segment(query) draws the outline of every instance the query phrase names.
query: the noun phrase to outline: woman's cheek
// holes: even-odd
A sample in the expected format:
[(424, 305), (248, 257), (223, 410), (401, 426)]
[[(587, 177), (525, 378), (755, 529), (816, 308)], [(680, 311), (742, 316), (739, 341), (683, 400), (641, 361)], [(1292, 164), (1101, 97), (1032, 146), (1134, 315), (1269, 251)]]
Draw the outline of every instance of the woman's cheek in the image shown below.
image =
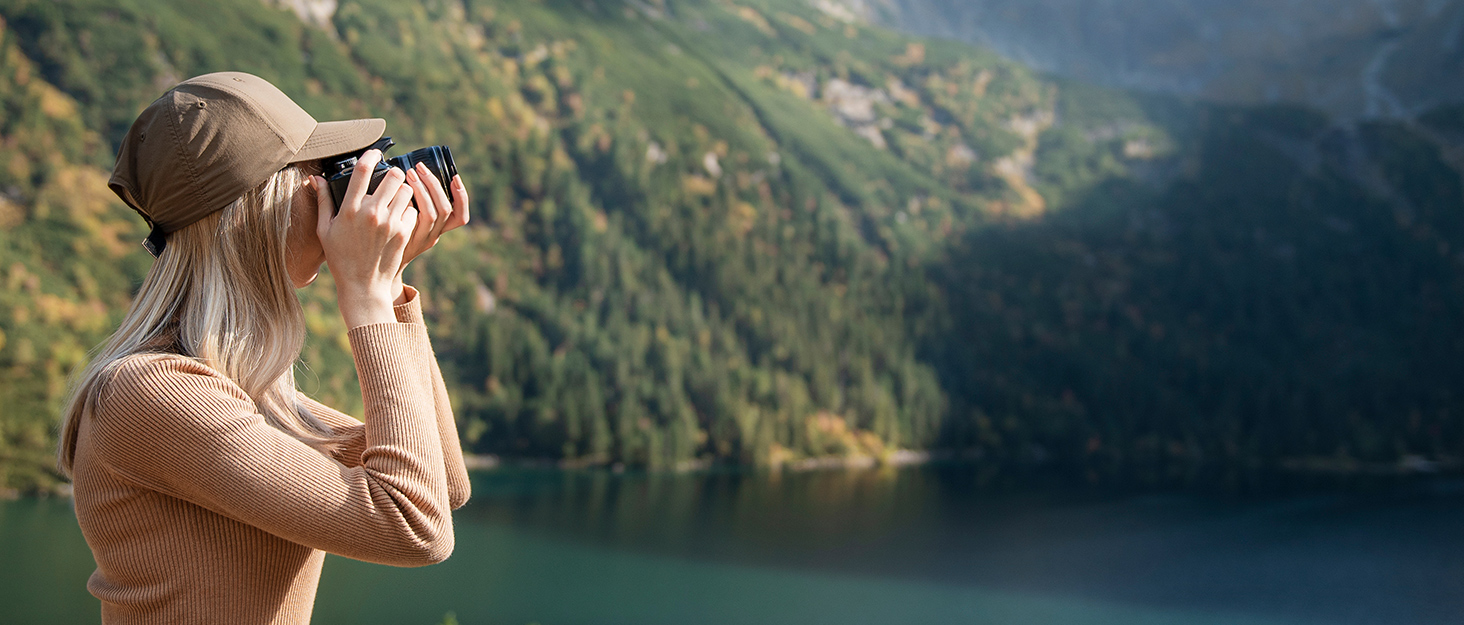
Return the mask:
[(314, 282), (326, 257), (316, 227), (316, 218), (318, 209), (310, 189), (302, 189), (296, 197), (292, 207), (290, 230), (287, 237), (287, 256), (289, 273), (295, 288), (302, 288)]

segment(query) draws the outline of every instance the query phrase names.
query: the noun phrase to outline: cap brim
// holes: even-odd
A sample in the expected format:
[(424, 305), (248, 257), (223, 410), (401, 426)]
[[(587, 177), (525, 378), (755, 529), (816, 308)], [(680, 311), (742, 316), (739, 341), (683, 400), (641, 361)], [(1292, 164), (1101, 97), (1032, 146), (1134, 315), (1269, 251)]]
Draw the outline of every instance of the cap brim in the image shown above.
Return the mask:
[(360, 150), (377, 141), (385, 133), (386, 123), (384, 119), (375, 118), (343, 121), (322, 122), (318, 124), (312, 133), (290, 162), (298, 162), (318, 159)]

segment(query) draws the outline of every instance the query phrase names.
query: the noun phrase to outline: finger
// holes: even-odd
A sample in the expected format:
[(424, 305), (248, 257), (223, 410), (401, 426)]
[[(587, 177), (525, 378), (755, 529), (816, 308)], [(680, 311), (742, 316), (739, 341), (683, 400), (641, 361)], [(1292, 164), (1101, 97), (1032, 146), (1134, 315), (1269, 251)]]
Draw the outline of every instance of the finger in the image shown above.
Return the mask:
[(335, 210), (334, 203), (324, 178), (320, 176), (311, 176), (309, 181), (316, 196), (317, 208), (317, 235), (320, 239), (324, 240), (328, 234)]
[(391, 235), (380, 252), (377, 270), (382, 276), (397, 276), (403, 274), (407, 239), (410, 235), (409, 226), (402, 227), (394, 226), (390, 229)]
[(429, 199), (430, 195), (424, 187), (425, 183), (415, 170), (406, 170), (407, 182), (413, 190), (413, 203), (416, 208), (415, 212), (407, 209), (404, 219), (410, 217), (413, 221), (411, 233), (403, 258), (403, 266), (431, 246), (429, 242), (437, 218), (435, 204)]
[(414, 204), (418, 210), (420, 217), (425, 217), (430, 226), (431, 222), (437, 219), (439, 206), (427, 187), (427, 181), (421, 177), (416, 168), (406, 171), (407, 183), (412, 187)]
[(376, 190), (368, 196), (368, 202), (375, 204), (378, 211), (388, 211), (381, 214), (382, 219), (393, 221), (398, 218), (403, 207), (399, 206), (393, 212), (392, 208), (395, 198), (400, 192), (410, 193), (410, 187), (405, 184), (405, 175), (400, 168), (392, 167), (382, 178)]
[[(434, 243), (434, 221), (422, 210), (418, 209), (414, 215), (415, 223), (412, 228), (412, 233), (403, 260), (403, 266), (432, 247)], [(408, 211), (407, 217), (413, 217), (412, 212)]]
[(431, 196), (436, 213), (430, 240), (434, 242), (440, 234), (450, 229), (451, 218), (455, 211), (447, 195), (441, 182), (429, 168), (419, 162), (417, 166), (418, 172), (422, 179), (427, 191)]
[(359, 158), (353, 169), (352, 174), (342, 201), (342, 209), (348, 208), (353, 211), (359, 207), (362, 201), (366, 197), (371, 175), (382, 158), (382, 151), (373, 149), (366, 152)]
[(469, 201), (467, 191), (460, 175), (454, 175), (452, 186), (453, 196), (453, 213), (450, 220), (453, 228), (467, 224), (470, 218), (469, 211)]
[(421, 251), (417, 246), (421, 239), (425, 238), (422, 233), (427, 230), (421, 226), (423, 212), (409, 204), (400, 216), (401, 228), (408, 240), (406, 254), (410, 255)]
[(378, 268), (382, 273), (389, 274), (399, 273), (408, 252), (408, 244), (413, 234), (412, 225), (416, 219), (416, 215), (408, 214), (408, 210), (416, 210), (411, 207), (413, 192), (411, 186), (402, 183), (405, 176), (398, 169), (385, 177), (396, 182), (394, 194), (390, 196), (381, 195), (380, 190), (388, 184), (384, 180), (376, 195), (380, 198), (390, 197), (390, 202), (383, 202), (378, 209), (387, 229), (388, 236)]
[[(412, 206), (411, 198), (412, 194), (410, 187), (404, 185), (389, 207), (392, 209), (391, 235), (381, 260), (380, 269), (383, 273), (400, 275), (412, 258), (421, 251), (414, 246), (413, 240), (417, 238), (415, 225), (420, 218), (420, 211)], [(403, 208), (399, 213), (395, 210), (399, 203)]]
[[(394, 169), (381, 184), (376, 195), (382, 198), (391, 198), (387, 208), (387, 219), (393, 223), (401, 220), (406, 209), (410, 207), (414, 193), (411, 186), (404, 184), (405, 176), (399, 169)], [(389, 190), (390, 194), (382, 193), (387, 190), (388, 182), (394, 182), (393, 188)]]

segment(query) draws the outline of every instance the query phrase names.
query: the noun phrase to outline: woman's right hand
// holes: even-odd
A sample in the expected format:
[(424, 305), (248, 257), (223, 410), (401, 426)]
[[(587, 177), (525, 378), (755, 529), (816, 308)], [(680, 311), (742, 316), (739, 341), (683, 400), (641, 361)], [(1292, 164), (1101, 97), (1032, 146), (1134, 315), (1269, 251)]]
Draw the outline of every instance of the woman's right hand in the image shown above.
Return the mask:
[(370, 150), (358, 159), (338, 213), (332, 213), (332, 201), (323, 177), (312, 176), (319, 202), (317, 232), (338, 293), (338, 306), (349, 329), (375, 323), (395, 323), (392, 303), (400, 294), (394, 292), (394, 281), (405, 248), (416, 222), (416, 215), (409, 210), (413, 193), (411, 186), (404, 184), (406, 174), (398, 168), (390, 169), (373, 194), (366, 191), (371, 175), (382, 156), (380, 150)]

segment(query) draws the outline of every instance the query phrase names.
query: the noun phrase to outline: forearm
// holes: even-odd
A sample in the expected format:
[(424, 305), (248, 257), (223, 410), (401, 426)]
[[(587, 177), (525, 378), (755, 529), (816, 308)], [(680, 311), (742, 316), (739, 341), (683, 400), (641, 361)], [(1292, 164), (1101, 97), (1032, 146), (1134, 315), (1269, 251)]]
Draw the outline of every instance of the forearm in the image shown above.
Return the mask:
[[(440, 368), (429, 342), (425, 365), (430, 374), (437, 430), (443, 456), (450, 500), (452, 509), (460, 508), (470, 496), (470, 482), (464, 460), (455, 417)], [(402, 301), (393, 310), (397, 320), (402, 323), (412, 323), (425, 325), (421, 310), (420, 292), (409, 286), (403, 286)]]
[(459, 508), (466, 503), (470, 495), (471, 487), (465, 464), (455, 418), (442, 374), (435, 357), (429, 358), (436, 405), (437, 425), (444, 459), (450, 504), (453, 509)]
[[(433, 384), (429, 373), (419, 365), (431, 352), (424, 326), (392, 322), (366, 326), (352, 330), (349, 335), (355, 355), (364, 409), (365, 448), (361, 454), (361, 467), (396, 498), (405, 498), (416, 513), (404, 517), (411, 532), (421, 539), (444, 531), (451, 536), (451, 518), (443, 453), (438, 440), (435, 416), (423, 404), (432, 400)], [(393, 344), (393, 349), (381, 350), (380, 346)], [(369, 341), (371, 348), (363, 349)]]

